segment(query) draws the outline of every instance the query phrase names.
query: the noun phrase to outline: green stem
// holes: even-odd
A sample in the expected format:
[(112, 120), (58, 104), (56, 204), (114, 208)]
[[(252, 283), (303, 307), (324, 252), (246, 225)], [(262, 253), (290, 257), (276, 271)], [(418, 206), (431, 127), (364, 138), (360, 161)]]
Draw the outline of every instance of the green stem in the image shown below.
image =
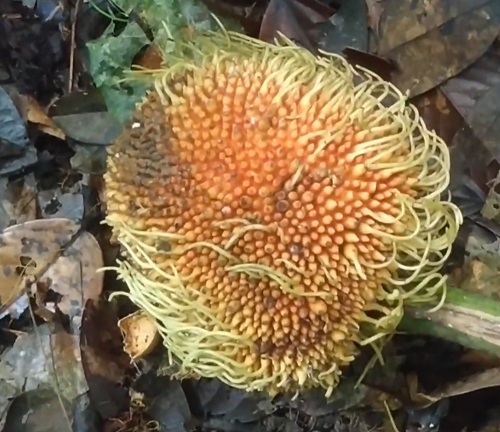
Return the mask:
[(430, 313), (424, 308), (412, 307), (406, 308), (404, 317), (398, 330), (405, 332), (440, 337), (460, 344), (469, 348), (483, 350), (500, 357), (500, 302), (479, 294), (469, 293), (457, 288), (449, 287), (445, 304), (438, 311)]

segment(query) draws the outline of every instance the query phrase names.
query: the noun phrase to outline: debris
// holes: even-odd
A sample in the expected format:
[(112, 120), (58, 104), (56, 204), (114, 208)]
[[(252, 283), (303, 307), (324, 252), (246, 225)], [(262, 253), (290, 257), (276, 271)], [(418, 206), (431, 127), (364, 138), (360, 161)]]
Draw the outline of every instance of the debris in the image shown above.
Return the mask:
[(62, 94), (64, 86), (64, 75), (69, 65), (68, 56), (70, 51), (65, 49), (63, 38), (57, 20), (45, 20), (39, 16), (31, 9), (24, 6), (19, 1), (5, 1), (0, 4), (0, 57), (14, 83), (21, 94), (31, 95), (43, 106), (47, 105), (55, 96)]
[(119, 320), (118, 325), (123, 334), (124, 340), (124, 351), (130, 356), (132, 360), (137, 360), (149, 354), (157, 345), (160, 339), (155, 323), (144, 313), (140, 311), (137, 311)]

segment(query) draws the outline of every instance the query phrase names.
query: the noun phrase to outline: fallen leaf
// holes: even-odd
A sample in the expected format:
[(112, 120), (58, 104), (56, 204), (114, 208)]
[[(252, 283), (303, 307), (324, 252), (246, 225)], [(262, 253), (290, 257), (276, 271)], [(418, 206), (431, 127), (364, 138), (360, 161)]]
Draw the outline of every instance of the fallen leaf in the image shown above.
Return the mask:
[(316, 39), (313, 34), (313, 30), (316, 25), (327, 21), (334, 12), (334, 10), (314, 0), (270, 0), (267, 8), (262, 19), (259, 36), (259, 39), (273, 43), (280, 33), (311, 51), (316, 52), (318, 48)]
[(152, 351), (158, 344), (160, 338), (158, 330), (154, 322), (142, 311), (137, 311), (119, 320), (118, 325), (123, 335), (124, 341), (124, 350), (134, 361), (144, 357)]
[(107, 154), (107, 146), (99, 145), (83, 145), (72, 143), (70, 143), (70, 146), (75, 153), (73, 157), (70, 158), (71, 167), (79, 173), (93, 175), (101, 175), (105, 173), (107, 166), (106, 162)]
[(141, 101), (145, 93), (147, 86), (141, 82), (120, 82), (125, 76), (125, 71), (130, 69), (134, 56), (145, 46), (151, 43), (137, 23), (130, 23), (118, 37), (113, 36), (114, 25), (110, 26), (102, 36), (97, 40), (87, 43), (90, 60), (90, 73), (106, 104), (107, 110), (120, 123), (128, 120), (136, 104)]
[(380, 18), (384, 10), (385, 6), (385, 0), (365, 0), (368, 11), (368, 16), (369, 18), (368, 23), (369, 27), (373, 30), (376, 36), (378, 36), (379, 30), (379, 26)]
[(260, 392), (255, 392), (249, 393), (239, 389), (231, 388), (225, 385), (217, 385), (217, 380), (209, 380), (205, 379), (197, 382), (194, 387), (194, 391), (197, 396), (201, 394), (200, 404), (207, 416), (222, 418), (227, 421), (244, 423), (258, 420), (269, 414), (273, 410), (277, 408), (272, 406), (272, 399), (264, 393)]
[[(70, 241), (72, 235), (76, 234), (78, 228), (70, 221), (64, 221), (48, 222), (44, 220), (35, 220), (7, 228), (0, 235), (0, 304), (2, 308), (8, 305), (20, 295), (37, 275), (42, 270), (53, 262), (64, 245)], [(54, 231), (51, 239), (47, 241), (48, 233), (46, 229), (57, 225), (58, 231)], [(30, 250), (33, 256), (24, 255)]]
[(42, 388), (59, 391), (62, 397), (70, 401), (88, 390), (87, 383), (82, 369), (78, 336), (71, 335), (61, 330), (55, 332), (53, 324), (44, 324), (31, 333), (19, 336), (13, 346), (2, 353), (0, 361), (0, 382), (4, 382), (14, 387), (19, 393)]
[(127, 390), (124, 386), (126, 376), (131, 366), (130, 358), (123, 350), (122, 338), (117, 324), (118, 319), (111, 303), (103, 301), (96, 301), (90, 299), (86, 302), (83, 315), (80, 336), (80, 348), (83, 368), (89, 389), (89, 396), (92, 403), (96, 408), (102, 418), (108, 418), (119, 417), (121, 413), (127, 412), (130, 399)]
[(65, 139), (65, 135), (63, 131), (48, 117), (45, 111), (33, 97), (29, 96), (26, 98), (28, 99), (26, 116), (28, 121), (32, 123), (37, 125), (39, 129), (43, 132), (63, 140)]
[[(485, 174), (487, 168), (494, 160), (489, 150), (482, 145), (481, 140), (477, 137), (472, 129), (468, 125), (464, 125), (455, 135), (452, 141), (449, 145), (451, 165), (450, 178), (450, 190), (454, 190), (462, 184), (464, 176), (473, 173)], [(472, 176), (476, 183), (481, 187), (482, 185)]]
[(133, 392), (143, 393), (143, 403), (146, 407), (145, 410), (149, 416), (159, 424), (159, 430), (167, 432), (187, 432), (195, 429), (189, 404), (180, 381), (171, 379), (167, 377), (159, 377), (154, 372), (141, 376), (133, 385)]
[(482, 389), (500, 386), (500, 368), (493, 368), (472, 375), (432, 392), (429, 396), (435, 399), (441, 399), (473, 392)]
[(59, 399), (56, 391), (45, 389), (37, 389), (25, 392), (14, 399), (6, 416), (4, 429), (0, 429), (4, 432), (41, 432), (64, 431), (71, 431), (73, 417), (72, 408), (72, 402), (65, 399)]
[(0, 177), (7, 176), (12, 176), (21, 173), (26, 170), (32, 167), (38, 162), (37, 151), (33, 146), (29, 146), (26, 151), (23, 155), (19, 157), (15, 156), (7, 158), (3, 158), (0, 162)]
[(318, 23), (314, 33), (322, 50), (332, 53), (341, 54), (345, 48), (356, 49), (360, 51), (368, 51), (367, 9), (364, 0), (351, 0), (347, 2), (343, 2), (339, 10), (325, 23)]
[(496, 39), (486, 52), (474, 63), (456, 76), (450, 79), (441, 86), (441, 90), (445, 93), (451, 102), (468, 123), (475, 104), (494, 87), (500, 84), (500, 40)]
[(500, 162), (500, 146), (498, 142), (498, 136), (500, 136), (500, 99), (497, 97), (500, 91), (500, 81), (480, 98), (475, 104), (472, 110), (469, 112), (468, 121), (470, 127), (483, 146), (488, 149), (491, 155)]
[(458, 3), (454, 0), (435, 0), (411, 2), (402, 2), (398, 0), (387, 0), (380, 21), (380, 37), (378, 41), (377, 54), (395, 62), (400, 69), (393, 74), (393, 83), (403, 91), (409, 91), (411, 96), (421, 94), (437, 86), (462, 71), (483, 55), (498, 35), (500, 28), (500, 3), (495, 0), (464, 0)]
[(290, 406), (302, 413), (313, 417), (322, 416), (338, 410), (348, 409), (361, 403), (368, 395), (369, 389), (362, 384), (357, 387), (354, 379), (346, 378), (340, 382), (340, 384), (330, 398), (326, 398), (324, 392), (317, 388), (306, 391), (301, 394), (295, 399), (289, 402)]
[(345, 48), (342, 52), (348, 62), (352, 65), (362, 67), (371, 71), (378, 75), (386, 81), (390, 81), (392, 72), (397, 68), (392, 63), (376, 55), (350, 48)]
[(67, 192), (63, 192), (60, 187), (56, 189), (43, 190), (39, 192), (38, 197), (39, 208), (40, 208), (42, 217), (46, 219), (53, 218), (60, 218), (69, 219), (79, 223), (83, 220), (85, 210), (84, 205), (84, 199), (81, 190), (81, 184), (77, 182), (71, 190)]
[(47, 270), (32, 289), (35, 293), (39, 301), (48, 306), (45, 299), (49, 291), (60, 295), (61, 299), (54, 303), (54, 307), (69, 317), (72, 323), (76, 319), (75, 325), (78, 329), (86, 301), (90, 299), (99, 299), (103, 286), (103, 273), (97, 271), (103, 267), (102, 253), (99, 245), (93, 236), (87, 232), (83, 232), (78, 237)]
[(257, 38), (259, 33), (261, 22), (267, 6), (267, 0), (202, 0), (203, 2), (209, 9), (212, 12), (220, 18), (225, 17), (238, 21), (241, 24), (243, 32), (249, 36)]
[(29, 145), (29, 141), (26, 129), (25, 123), (15, 105), (6, 91), (0, 86), (0, 158), (11, 157), (17, 157), (23, 155)]
[(54, 102), (51, 106), (48, 113), (52, 121), (63, 131), (65, 135), (80, 143), (99, 145), (110, 145), (121, 131), (121, 126), (109, 113), (104, 100), (98, 90), (94, 89), (86, 92), (73, 92), (66, 95)]
[[(110, 25), (99, 39), (86, 43), (90, 60), (90, 72), (93, 81), (105, 100), (107, 109), (111, 116), (120, 123), (128, 120), (137, 103), (141, 101), (148, 86), (142, 81), (126, 79), (134, 58), (147, 46), (151, 45), (151, 40), (138, 23), (131, 21), (126, 26), (117, 36), (118, 24), (114, 23)], [(182, 37), (182, 32), (190, 28), (206, 30), (218, 28), (218, 24), (206, 7), (200, 0), (167, 1), (151, 0), (115, 0), (115, 5), (123, 10), (125, 14), (138, 14), (140, 18), (152, 32), (157, 45), (168, 51), (168, 45), (169, 36), (164, 27), (167, 22), (169, 33), (176, 37)]]
[(98, 298), (101, 292), (103, 274), (96, 271), (103, 266), (102, 255), (98, 243), (91, 234), (84, 232), (75, 237), (80, 228), (75, 222), (65, 219), (48, 219), (31, 221), (8, 228), (0, 235), (0, 304), (4, 307), (9, 306), (24, 290), (34, 292), (38, 299), (43, 299), (49, 290), (62, 296), (56, 307), (69, 317), (72, 323), (74, 318), (80, 319), (85, 302), (88, 298)]
[(36, 206), (37, 190), (35, 177), (33, 173), (17, 179), (9, 179), (8, 177), (0, 178), (0, 231), (10, 226), (35, 219), (37, 210)]

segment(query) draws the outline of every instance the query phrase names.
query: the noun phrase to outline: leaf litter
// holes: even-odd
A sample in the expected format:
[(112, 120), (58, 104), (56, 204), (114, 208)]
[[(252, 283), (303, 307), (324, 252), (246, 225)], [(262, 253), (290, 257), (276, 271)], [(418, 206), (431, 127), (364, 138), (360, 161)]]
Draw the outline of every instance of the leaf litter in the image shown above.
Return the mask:
[[(0, 76), (10, 80), (7, 86), (0, 82), (0, 107), (7, 117), (0, 118), (0, 136), (9, 145), (0, 147), (0, 193), (0, 253), (2, 272), (0, 283), (0, 393), (3, 399), (0, 414), (7, 430), (22, 423), (23, 430), (41, 430), (37, 423), (59, 431), (68, 423), (112, 430), (310, 431), (397, 430), (476, 430), (496, 424), (489, 410), (500, 400), (497, 365), (464, 355), (483, 352), (434, 329), (430, 336), (416, 332), (397, 334), (383, 352), (384, 362), (364, 376), (365, 365), (374, 361), (369, 351), (349, 370), (334, 397), (327, 399), (318, 391), (306, 392), (297, 399), (243, 393), (211, 379), (176, 381), (162, 365), (162, 346), (150, 321), (125, 302), (107, 300), (119, 282), (97, 270), (116, 259), (116, 250), (109, 243), (109, 233), (99, 224), (104, 210), (100, 198), (106, 150), (145, 91), (145, 86), (125, 80), (125, 72), (133, 66), (154, 67), (162, 57), (158, 47), (168, 47), (163, 21), (176, 30), (211, 27), (211, 11), (231, 27), (271, 42), (279, 31), (312, 51), (327, 49), (388, 78), (410, 97), (424, 119), (451, 147), (453, 166), (452, 198), (463, 209), (466, 221), (450, 263), (454, 283), (468, 295), (497, 300), (500, 224), (495, 180), (498, 174), (498, 105), (495, 98), (500, 80), (498, 61), (499, 2), (463, 0), (400, 1), (240, 0), (139, 1), (133, 0), (74, 2), (9, 2), (2, 6), (0, 24)], [(496, 319), (468, 321), (470, 310), (461, 317), (478, 331), (479, 337), (496, 337)], [(36, 346), (48, 348), (50, 356), (43, 359)], [(37, 372), (26, 377), (27, 364)], [(49, 36), (50, 44), (42, 41), (41, 34)]]

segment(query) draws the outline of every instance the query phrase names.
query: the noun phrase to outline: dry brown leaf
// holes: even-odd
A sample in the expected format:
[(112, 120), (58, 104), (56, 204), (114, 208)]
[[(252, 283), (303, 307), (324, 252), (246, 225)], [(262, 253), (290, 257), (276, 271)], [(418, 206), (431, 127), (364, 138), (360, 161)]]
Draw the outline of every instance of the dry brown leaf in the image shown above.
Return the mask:
[[(47, 219), (32, 221), (10, 227), (0, 235), (0, 306), (4, 307), (10, 304), (26, 289), (33, 291), (39, 296), (45, 294), (40, 292), (41, 286), (45, 290), (51, 290), (61, 295), (62, 299), (57, 306), (62, 312), (72, 317), (81, 315), (85, 301), (89, 298), (98, 298), (102, 289), (103, 274), (96, 271), (103, 266), (102, 253), (96, 240), (90, 233), (83, 232), (74, 240), (73, 236), (79, 231), (79, 225), (68, 219)], [(67, 247), (73, 238), (74, 242)]]
[(369, 22), (369, 26), (374, 32), (378, 37), (379, 29), (380, 18), (384, 10), (384, 6), (385, 0), (365, 0), (368, 11)]
[(393, 74), (392, 82), (403, 91), (409, 91), (411, 96), (419, 95), (433, 88), (462, 71), (483, 55), (498, 35), (500, 28), (500, 23), (497, 17), (500, 7), (500, 2), (489, 0), (438, 0), (414, 1), (386, 0), (384, 12), (379, 23), (380, 34), (377, 53), (396, 64), (400, 69)]
[(64, 132), (48, 117), (45, 111), (35, 99), (29, 96), (28, 97), (28, 101), (26, 109), (26, 115), (28, 121), (37, 125), (41, 131), (58, 138), (64, 141), (65, 137)]
[(154, 322), (142, 311), (137, 311), (119, 320), (118, 325), (123, 335), (124, 341), (124, 351), (134, 360), (136, 360), (144, 357), (152, 351), (157, 345), (160, 339), (158, 330)]
[(500, 368), (494, 368), (477, 373), (467, 377), (466, 378), (448, 385), (443, 388), (431, 393), (430, 397), (437, 400), (445, 398), (473, 392), (481, 389), (500, 386)]

